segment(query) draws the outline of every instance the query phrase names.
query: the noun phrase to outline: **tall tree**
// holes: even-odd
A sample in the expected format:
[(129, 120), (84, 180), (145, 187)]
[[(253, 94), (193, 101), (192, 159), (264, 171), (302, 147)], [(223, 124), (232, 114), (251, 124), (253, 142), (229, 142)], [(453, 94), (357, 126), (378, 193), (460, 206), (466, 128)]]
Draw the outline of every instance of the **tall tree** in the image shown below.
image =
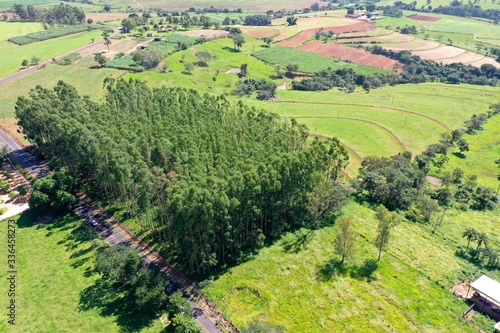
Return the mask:
[(388, 247), (391, 231), (391, 230), (400, 223), (400, 219), (399, 215), (395, 212), (390, 212), (384, 205), (379, 205), (376, 210), (376, 217), (378, 221), (377, 231), (377, 235), (375, 240), (375, 244), (378, 249), (378, 257), (377, 261), (379, 261), (381, 257), (382, 251)]
[(334, 241), (334, 248), (336, 252), (341, 258), (341, 264), (343, 265), (345, 260), (353, 255), (355, 251), (355, 247), (357, 235), (354, 230), (353, 225), (353, 220), (348, 217), (342, 216), (337, 221), (337, 234)]
[(483, 245), (486, 247), (489, 245), (489, 239), (487, 235), (483, 232), (478, 232), (475, 239), (477, 242), (476, 252), (477, 251), (478, 251), (480, 246)]

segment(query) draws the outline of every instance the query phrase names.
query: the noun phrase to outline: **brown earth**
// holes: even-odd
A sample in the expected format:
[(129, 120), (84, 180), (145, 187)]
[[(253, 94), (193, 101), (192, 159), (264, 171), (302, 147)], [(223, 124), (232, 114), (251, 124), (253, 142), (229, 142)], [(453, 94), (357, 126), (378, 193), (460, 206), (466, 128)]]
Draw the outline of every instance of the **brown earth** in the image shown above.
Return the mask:
[(112, 21), (117, 20), (121, 20), (126, 18), (130, 15), (126, 13), (86, 13), (86, 18), (89, 19), (89, 18), (93, 20), (95, 22), (93, 23), (99, 22)]
[(182, 34), (195, 37), (204, 37), (208, 39), (214, 39), (223, 37), (227, 36), (230, 32), (223, 30), (192, 30), (184, 33)]
[(21, 134), (21, 129), (17, 124), (17, 119), (15, 118), (1, 118), (0, 121), (0, 129), (4, 131), (10, 137), (23, 148), (30, 146), (30, 143), (25, 139), (23, 134)]
[[(322, 28), (322, 31), (325, 32), (333, 31), (335, 33), (343, 33), (355, 31), (364, 31), (374, 29), (373, 25), (367, 22), (361, 22), (353, 24), (333, 27), (326, 27)], [(277, 44), (282, 46), (291, 47), (297, 46), (302, 44), (314, 36), (314, 34), (320, 30), (318, 27), (313, 29), (308, 29), (303, 31), (297, 35), (291, 38), (285, 40)]]
[(267, 28), (261, 27), (263, 28), (259, 28), (247, 27), (249, 28), (242, 29), (242, 32), (250, 37), (260, 39), (260, 38), (277, 36), (280, 32), (278, 29), (272, 28)]
[(321, 55), (339, 59), (344, 61), (348, 60), (352, 62), (373, 67), (391, 70), (402, 67), (397, 65), (398, 61), (389, 58), (381, 55), (374, 55), (367, 51), (338, 44), (330, 44), (317, 41), (313, 41), (297, 47), (299, 49), (308, 52), (312, 52)]
[(434, 22), (439, 20), (442, 18), (430, 16), (419, 15), (415, 15), (413, 16), (409, 16), (408, 18), (415, 20), (421, 21), (425, 21)]

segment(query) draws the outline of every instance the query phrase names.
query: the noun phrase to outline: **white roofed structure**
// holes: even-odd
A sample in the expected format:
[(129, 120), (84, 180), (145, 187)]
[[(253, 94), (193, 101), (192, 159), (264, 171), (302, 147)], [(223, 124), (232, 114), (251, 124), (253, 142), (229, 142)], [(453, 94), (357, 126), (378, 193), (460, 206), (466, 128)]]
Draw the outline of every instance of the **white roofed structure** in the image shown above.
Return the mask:
[(481, 294), (487, 299), (494, 303), (498, 306), (500, 306), (500, 283), (492, 279), (485, 275), (483, 275), (470, 285), (474, 290), (475, 290)]

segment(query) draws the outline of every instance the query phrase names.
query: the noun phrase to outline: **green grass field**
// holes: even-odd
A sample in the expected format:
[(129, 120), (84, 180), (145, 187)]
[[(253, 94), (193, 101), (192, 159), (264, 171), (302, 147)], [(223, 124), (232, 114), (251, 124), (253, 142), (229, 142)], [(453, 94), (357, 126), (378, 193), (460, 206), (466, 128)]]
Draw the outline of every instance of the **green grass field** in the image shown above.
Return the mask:
[[(384, 254), (378, 268), (369, 280), (345, 274), (331, 274), (328, 264), (335, 256), (332, 245), (335, 233), (331, 226), (315, 232), (307, 245), (297, 252), (285, 250), (296, 241), (298, 234), (288, 234), (275, 244), (262, 250), (254, 259), (233, 268), (203, 289), (208, 295), (238, 327), (244, 327), (253, 321), (269, 322), (284, 327), (286, 332), (474, 332), (478, 331), (459, 319), (461, 313), (467, 309), (467, 305), (453, 296), (447, 289), (461, 278), (477, 278), (482, 272), (498, 278), (500, 274), (477, 269), (471, 264), (455, 256), (454, 252), (457, 245), (466, 245), (460, 237), (463, 227), (471, 224), (491, 234), (494, 224), (500, 222), (498, 215), (494, 213), (453, 213), (445, 219), (444, 226), (433, 236), (429, 227), (405, 222), (399, 225), (395, 230), (388, 253)], [(359, 266), (366, 259), (376, 259), (377, 252), (372, 244), (376, 227), (373, 211), (352, 202), (345, 210), (345, 214), (354, 219), (359, 233), (357, 254), (350, 264)], [(481, 316), (476, 319), (485, 322), (488, 328), (494, 323)], [(441, 234), (446, 230), (446, 238)]]
[(43, 87), (50, 88), (56, 85), (57, 81), (62, 80), (76, 87), (81, 95), (88, 95), (97, 100), (104, 95), (105, 91), (102, 87), (103, 80), (107, 77), (112, 77), (116, 78), (124, 74), (124, 71), (113, 69), (90, 69), (89, 67), (97, 65), (92, 56), (82, 59), (75, 65), (67, 66), (63, 66), (52, 64), (29, 75), (6, 83), (1, 86), (2, 92), (0, 96), (0, 109), (2, 117), (14, 117), (14, 107), (18, 96), (25, 96), (37, 85), (42, 85)]
[(29, 5), (46, 5), (50, 4), (51, 5), (55, 5), (59, 3), (59, 1), (53, 0), (18, 0), (20, 1), (14, 0), (0, 0), (0, 10), (4, 10), (9, 9), (15, 4), (21, 4), (26, 6)]
[(287, 47), (283, 47), (278, 45), (272, 45), (271, 47), (261, 49), (251, 55), (267, 63), (281, 65), (283, 69), (289, 64), (298, 64), (300, 72), (312, 73), (331, 67), (332, 69), (351, 68), (357, 72), (367, 75), (375, 73), (388, 73), (385, 70), (351, 63), (347, 63), (331, 58), (312, 53), (299, 50)]
[[(86, 45), (90, 43), (92, 39), (98, 40), (101, 36), (101, 31), (92, 31), (53, 39), (21, 46), (8, 42), (7, 37), (2, 35), (2, 39), (0, 42), (0, 53), (10, 56), (0, 57), (0, 77), (16, 72), (20, 69), (23, 59), (30, 61), (32, 56), (36, 56), (40, 58), (44, 61), (71, 51), (78, 48)], [(19, 31), (26, 33), (41, 30), (41, 25), (32, 23), (11, 23), (0, 22), (0, 31), (14, 31), (11, 35), (23, 35)], [(27, 24), (26, 28), (22, 25)]]
[[(16, 292), (16, 326), (7, 325), (5, 313), (0, 323), (0, 331), (12, 333), (48, 333), (59, 332), (63, 333), (112, 332), (162, 332), (163, 326), (158, 319), (148, 326), (138, 329), (130, 323), (131, 319), (124, 316), (118, 308), (79, 310), (80, 292), (93, 285), (98, 276), (92, 273), (94, 248), (90, 239), (95, 234), (87, 225), (84, 230), (76, 227), (81, 221), (72, 217), (58, 219), (47, 225), (33, 225), (34, 215), (27, 213), (17, 220), (16, 235), (16, 267), (17, 273)], [(0, 277), (3, 290), (7, 290), (6, 274), (7, 242), (7, 221), (1, 221), (0, 226), (2, 236), (0, 244), (4, 267), (0, 271)], [(0, 303), (4, 309), (10, 299), (5, 292), (1, 292)]]
[(465, 153), (465, 158), (460, 158), (459, 156), (452, 154), (449, 155), (449, 160), (442, 170), (451, 172), (456, 168), (460, 168), (470, 174), (474, 174), (478, 176), (478, 184), (487, 185), (495, 189), (495, 191), (500, 184), (496, 177), (500, 171), (494, 161), (500, 157), (500, 120), (498, 116), (489, 119), (487, 124), (484, 126), (484, 130), (480, 131), (473, 135), (465, 135), (464, 137), (470, 145), (470, 151)]

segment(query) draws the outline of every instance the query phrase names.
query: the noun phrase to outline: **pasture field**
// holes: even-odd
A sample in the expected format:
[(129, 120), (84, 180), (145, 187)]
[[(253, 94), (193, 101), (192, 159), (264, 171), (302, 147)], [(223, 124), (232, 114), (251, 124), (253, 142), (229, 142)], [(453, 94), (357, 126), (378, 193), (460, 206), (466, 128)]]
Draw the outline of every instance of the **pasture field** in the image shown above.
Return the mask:
[[(284, 327), (286, 332), (445, 332), (478, 332), (458, 318), (469, 306), (456, 298), (446, 289), (461, 279), (473, 279), (486, 272), (465, 261), (454, 255), (456, 247), (467, 243), (460, 237), (464, 227), (471, 226), (491, 234), (495, 224), (500, 222), (500, 218), (496, 213), (452, 212), (446, 218), (442, 227), (432, 236), (429, 226), (405, 222), (396, 227), (389, 248), (373, 273), (365, 272), (368, 277), (359, 276), (359, 268), (364, 260), (376, 258), (377, 253), (373, 243), (376, 225), (372, 210), (351, 202), (344, 210), (344, 215), (354, 219), (358, 236), (358, 253), (347, 265), (351, 267), (349, 273), (336, 272), (333, 263), (337, 258), (333, 248), (334, 231), (332, 227), (326, 227), (313, 233), (303, 247), (297, 244), (305, 230), (288, 234), (271, 246), (263, 249), (251, 260), (231, 269), (214, 281), (206, 283), (205, 292), (237, 326), (244, 327), (253, 321), (267, 322)], [(479, 315), (474, 319), (490, 328), (495, 323)], [(496, 271), (487, 273), (497, 279), (500, 274)]]
[(491, 187), (496, 190), (500, 184), (496, 177), (500, 170), (494, 162), (500, 155), (500, 120), (498, 116), (489, 119), (487, 124), (484, 126), (484, 130), (480, 131), (473, 135), (465, 135), (464, 137), (470, 145), (470, 151), (465, 153), (465, 159), (455, 154), (449, 154), (449, 160), (443, 167), (442, 172), (447, 171), (452, 172), (454, 168), (459, 168), (470, 174), (474, 174), (478, 176), (478, 183), (482, 185), (486, 185)]
[[(30, 61), (32, 56), (36, 56), (40, 58), (44, 61), (71, 51), (78, 48), (86, 45), (90, 43), (92, 39), (99, 40), (101, 38), (101, 31), (91, 31), (52, 39), (44, 41), (21, 46), (9, 42), (6, 40), (0, 40), (0, 53), (10, 55), (5, 57), (0, 57), (0, 77), (16, 72), (20, 69), (23, 59)], [(0, 22), (0, 30), (7, 30), (11, 23)], [(22, 29), (35, 29), (38, 24), (28, 23), (27, 28), (17, 28), (17, 30)]]
[(451, 17), (447, 16), (440, 20), (433, 22), (422, 22), (426, 29), (429, 30), (446, 32), (457, 33), (469, 34), (473, 33), (475, 35), (479, 38), (492, 39), (500, 40), (500, 26), (485, 22), (466, 18)]
[[(312, 0), (299, 0), (292, 2), (285, 0), (244, 0), (240, 1), (228, 0), (217, 0), (216, 7), (221, 8), (236, 9), (240, 8), (245, 12), (265, 12), (270, 9), (279, 10), (284, 8), (289, 9), (302, 9), (310, 6), (316, 2), (322, 4), (322, 1)], [(204, 8), (208, 8), (215, 5), (213, 0), (187, 0), (189, 1), (177, 0), (168, 1), (160, 0), (154, 0), (150, 1), (142, 0), (124, 0), (120, 1), (116, 0), (112, 0), (105, 3), (108, 4), (125, 7), (130, 6), (135, 8), (139, 7), (146, 8), (158, 8), (171, 10), (176, 9), (186, 9), (193, 7), (201, 9)]]
[[(496, 1), (487, 0), (483, 0), (477, 3), (484, 9), (500, 9), (500, 4)], [(452, 1), (446, 0), (431, 0), (430, 5), (434, 8), (436, 8), (440, 6), (449, 6), (451, 2)], [(428, 7), (429, 5), (426, 0), (417, 0), (416, 8), (420, 8), (423, 6)], [(390, 0), (383, 0), (378, 3), (378, 5), (385, 6), (390, 5), (394, 5), (394, 2)], [(421, 15), (427, 15), (427, 13), (425, 13)], [(435, 14), (431, 14), (429, 15), (433, 15)]]
[(4, 0), (0, 0), (0, 11), (1, 11), (12, 8), (13, 4), (21, 4), (26, 6), (29, 5), (55, 5), (59, 3), (59, 1), (55, 0)]
[(269, 48), (264, 48), (252, 54), (255, 57), (267, 63), (280, 65), (284, 68), (289, 64), (298, 64), (300, 72), (312, 73), (331, 67), (332, 69), (351, 68), (357, 72), (365, 75), (380, 72), (382, 73), (387, 71), (366, 66), (350, 63), (346, 63), (342, 61), (317, 54), (277, 45), (273, 45)]
[(18, 96), (24, 96), (28, 95), (29, 91), (38, 85), (48, 88), (55, 86), (58, 80), (62, 80), (76, 87), (81, 95), (89, 95), (93, 99), (98, 99), (106, 92), (102, 88), (103, 80), (107, 77), (112, 77), (117, 78), (126, 72), (109, 68), (100, 69), (90, 69), (89, 67), (97, 65), (92, 56), (81, 59), (76, 65), (64, 66), (52, 64), (29, 75), (6, 83), (1, 86), (2, 94), (0, 94), (0, 111), (2, 117), (14, 117), (14, 107)]
[[(16, 232), (16, 267), (17, 271), (16, 300), (16, 326), (8, 325), (5, 319), (0, 320), (0, 331), (14, 333), (34, 332), (38, 333), (67, 332), (77, 333), (96, 332), (122, 332), (126, 331), (159, 332), (164, 328), (159, 319), (144, 326), (138, 324), (138, 318), (127, 317), (118, 305), (103, 307), (99, 307), (99, 299), (94, 300), (98, 306), (89, 310), (79, 310), (80, 293), (92, 286), (98, 277), (92, 271), (95, 250), (91, 240), (96, 235), (88, 226), (78, 227), (83, 222), (75, 217), (66, 217), (57, 219), (46, 225), (33, 225), (36, 216), (31, 213), (25, 213), (20, 217), (14, 217), (17, 221)], [(0, 241), (2, 257), (7, 258), (7, 221), (1, 221), (0, 229), (3, 236)], [(9, 299), (6, 292), (2, 292), (0, 298), (1, 304), (8, 304)], [(7, 277), (6, 269), (1, 269), (0, 279), (5, 282)], [(1, 284), (6, 287), (6, 283)]]

